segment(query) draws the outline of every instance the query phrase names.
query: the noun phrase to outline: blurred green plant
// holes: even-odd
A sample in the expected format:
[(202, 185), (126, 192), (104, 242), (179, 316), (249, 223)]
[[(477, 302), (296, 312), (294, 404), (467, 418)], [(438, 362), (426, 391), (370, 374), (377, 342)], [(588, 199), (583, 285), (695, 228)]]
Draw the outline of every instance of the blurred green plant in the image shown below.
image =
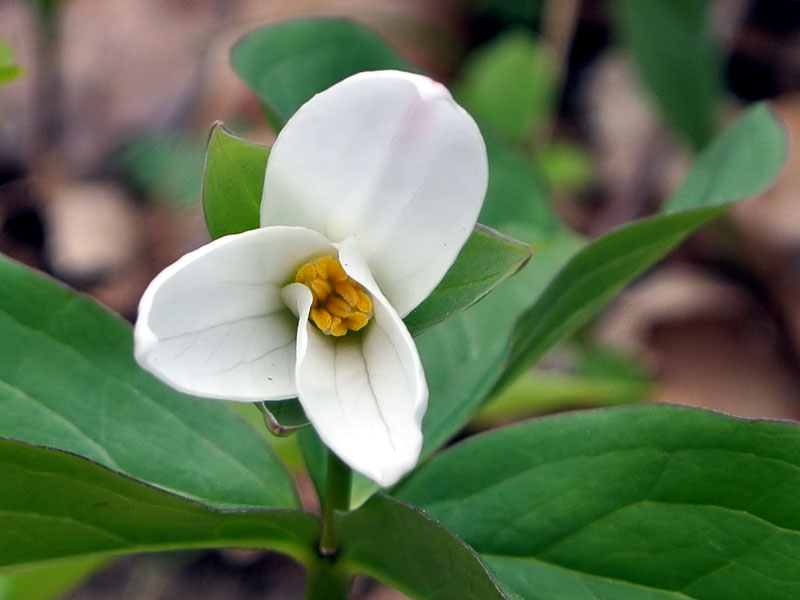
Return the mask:
[(16, 52), (0, 38), (0, 85), (8, 83), (22, 75), (23, 71), (21, 67), (16, 62)]
[(594, 181), (594, 164), (588, 152), (580, 145), (573, 142), (561, 140), (554, 140), (549, 144), (539, 149), (535, 157), (535, 162), (553, 190), (574, 194), (582, 192), (588, 189)]
[(596, 348), (590, 348), (583, 345), (568, 345), (555, 352), (555, 360), (560, 368), (539, 367), (527, 370), (482, 406), (472, 422), (472, 427), (485, 428), (537, 415), (579, 408), (590, 408), (628, 404), (647, 400), (653, 392), (654, 383), (650, 375), (631, 357)]
[(124, 144), (116, 155), (116, 164), (123, 177), (142, 193), (159, 200), (185, 206), (196, 203), (200, 196), (203, 174), (203, 167), (207, 140), (205, 136), (185, 133), (164, 133), (160, 134), (144, 134)]
[(473, 3), (473, 12), (476, 18), (481, 19), (490, 19), (505, 22), (524, 23), (533, 24), (537, 22), (547, 0), (475, 0)]
[[(21, 67), (16, 62), (16, 52), (0, 38), (0, 85), (8, 84), (22, 75), (23, 71)], [(0, 116), (2, 116), (2, 109), (0, 106)]]
[(565, 139), (552, 140), (552, 132), (556, 122), (561, 81), (559, 61), (550, 47), (543, 39), (526, 28), (516, 26), (506, 30), (490, 41), (474, 50), (467, 58), (454, 85), (454, 91), (459, 99), (486, 127), (491, 128), (506, 142), (522, 152), (540, 172), (552, 190), (579, 194), (591, 185), (593, 169), (591, 158), (579, 144)]
[(508, 31), (480, 47), (469, 55), (462, 68), (453, 92), (475, 116), (491, 126), (508, 141), (515, 145), (530, 145), (541, 136), (554, 117), (554, 104), (557, 97), (557, 78), (555, 60), (547, 45), (538, 40), (526, 30), (520, 28)]
[(621, 41), (631, 56), (640, 76), (667, 121), (696, 151), (709, 142), (718, 128), (722, 96), (722, 64), (711, 21), (712, 3), (695, 0), (614, 0), (614, 8)]

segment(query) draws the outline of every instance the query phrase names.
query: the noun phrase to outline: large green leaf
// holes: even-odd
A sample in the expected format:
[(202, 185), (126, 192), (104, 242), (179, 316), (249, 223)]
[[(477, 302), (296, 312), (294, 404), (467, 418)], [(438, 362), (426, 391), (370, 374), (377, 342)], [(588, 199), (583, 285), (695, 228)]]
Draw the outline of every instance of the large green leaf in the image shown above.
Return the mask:
[(313, 515), (291, 510), (259, 510), (228, 512), (215, 510), (126, 477), (81, 457), (0, 437), (0, 571), (27, 566), (62, 558), (162, 550), (234, 546), (273, 549), (290, 555), (307, 564), (314, 563), (318, 523)]
[(416, 509), (386, 496), (377, 495), (355, 512), (337, 514), (337, 526), (342, 542), (342, 552), (338, 558), (343, 568), (355, 573), (366, 574), (392, 586), (416, 600), (501, 600), (505, 597), (498, 589), (491, 576), (472, 549), (448, 531)]
[(721, 65), (711, 26), (711, 3), (694, 0), (616, 0), (615, 5), (618, 23), (623, 37), (641, 76), (652, 92), (667, 121), (685, 135), (695, 148), (701, 148), (712, 136), (716, 128), (721, 93)]
[(0, 255), (0, 396), (0, 435), (65, 450), (88, 457), (108, 467), (153, 484), (218, 506), (242, 506), (291, 507), (296, 505), (291, 478), (271, 452), (264, 438), (256, 433), (223, 403), (198, 399), (176, 393), (140, 369), (133, 359), (131, 327), (90, 300)]
[(639, 406), (571, 414), (529, 422), (469, 440), (436, 457), (408, 479), (395, 494), (402, 500), (415, 504), (462, 538), (480, 553), (507, 591), (526, 599), (547, 600), (582, 598), (604, 599), (787, 600), (800, 595), (800, 430), (793, 424), (744, 421), (704, 411), (677, 407)]
[(240, 40), (233, 48), (231, 58), (233, 68), (259, 97), (274, 125), (278, 128), (304, 103), (315, 94), (357, 72), (383, 69), (418, 70), (410, 63), (400, 57), (375, 33), (348, 20), (315, 18), (291, 20), (257, 29)]
[(718, 216), (732, 203), (761, 191), (775, 179), (783, 166), (786, 155), (786, 133), (765, 104), (751, 108), (704, 152), (667, 205), (672, 212), (649, 218), (621, 227), (586, 246), (568, 262), (534, 304), (522, 314), (516, 325), (503, 382), (507, 381), (539, 357), (556, 342), (575, 330), (595, 314), (619, 289), (670, 251), (690, 233)]
[(203, 206), (207, 226), (212, 239), (257, 228), (260, 222), (260, 207), (265, 170), (269, 152), (267, 147), (245, 141), (229, 132), (220, 121), (213, 126), (209, 140), (206, 156), (202, 190)]

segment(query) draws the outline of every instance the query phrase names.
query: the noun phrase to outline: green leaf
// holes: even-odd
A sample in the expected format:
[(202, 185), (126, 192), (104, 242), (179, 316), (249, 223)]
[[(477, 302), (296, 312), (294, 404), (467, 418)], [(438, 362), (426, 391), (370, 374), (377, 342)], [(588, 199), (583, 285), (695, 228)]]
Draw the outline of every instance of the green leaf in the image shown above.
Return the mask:
[(522, 268), (531, 256), (530, 247), (479, 224), (476, 228), (459, 254), (455, 262), (430, 296), (404, 319), (406, 325), (413, 334), (417, 334), (437, 323), (462, 311), (482, 298), (503, 281), (510, 277)]
[(107, 559), (100, 557), (91, 557), (27, 570), (0, 576), (0, 600), (55, 600), (62, 597), (69, 591), (86, 579), (107, 563)]
[(220, 121), (213, 125), (208, 144), (203, 181), (203, 205), (207, 226), (212, 239), (257, 228), (260, 222), (260, 207), (264, 177), (269, 151), (267, 147), (245, 141), (229, 132)]
[(223, 403), (197, 399), (175, 392), (140, 369), (133, 359), (131, 327), (89, 300), (0, 255), (0, 375), (0, 435), (73, 452), (131, 476), (190, 497), (221, 506), (296, 507), (292, 480), (261, 437)]
[(784, 166), (786, 158), (788, 139), (783, 126), (767, 103), (755, 104), (748, 110), (704, 151), (695, 161), (689, 173), (664, 205), (664, 210), (669, 212), (704, 206), (717, 206), (757, 194), (773, 183)]
[(517, 144), (528, 141), (537, 134), (552, 116), (556, 87), (556, 67), (547, 46), (539, 42), (525, 29), (516, 29), (502, 35), (476, 50), (469, 56), (455, 90), (459, 98), (470, 112), (490, 125), (507, 140)]
[(757, 193), (774, 180), (784, 163), (786, 154), (786, 134), (765, 105), (756, 105), (744, 114), (735, 125), (724, 132), (703, 154), (667, 207), (683, 210), (645, 219), (622, 227), (598, 239), (580, 251), (568, 262), (534, 304), (522, 314), (518, 320), (501, 383), (507, 382), (538, 358), (555, 343), (588, 321), (622, 287), (673, 249), (690, 233), (723, 213), (731, 203)]
[(278, 458), (292, 474), (304, 469), (304, 464), (298, 443), (295, 436), (277, 436), (271, 433), (265, 425), (264, 415), (259, 409), (256, 403), (250, 403), (232, 401), (226, 402), (227, 406), (248, 424), (265, 439)]
[(618, 24), (625, 42), (635, 62), (641, 77), (652, 92), (667, 121), (684, 135), (695, 148), (701, 148), (714, 134), (720, 109), (722, 69), (711, 25), (711, 3), (694, 0), (616, 0), (615, 5)]
[(35, 565), (56, 559), (149, 551), (233, 546), (271, 549), (285, 553), (307, 564), (314, 562), (318, 525), (317, 519), (310, 514), (287, 510), (218, 511), (138, 482), (81, 457), (63, 452), (0, 438), (0, 547), (0, 570)]
[(342, 551), (338, 558), (343, 568), (355, 573), (366, 574), (394, 587), (412, 598), (419, 600), (501, 600), (505, 597), (498, 589), (491, 576), (470, 547), (417, 509), (385, 496), (377, 495), (355, 512), (337, 514), (337, 526), (342, 542)]
[(553, 598), (711, 600), (787, 599), (800, 595), (800, 512), (796, 511), (800, 489), (800, 429), (794, 424), (745, 421), (695, 409), (663, 406), (636, 406), (571, 414), (537, 420), (476, 437), (441, 454), (413, 474), (396, 493), (401, 500), (415, 504), (457, 534), (480, 553), (506, 590), (524, 599), (549, 600)]
[(259, 97), (276, 130), (304, 103), (315, 94), (324, 90), (341, 80), (360, 71), (391, 69), (418, 71), (412, 64), (400, 57), (374, 32), (348, 20), (333, 18), (315, 18), (311, 19), (296, 19), (260, 28), (246, 35), (233, 48), (231, 58), (233, 68)]

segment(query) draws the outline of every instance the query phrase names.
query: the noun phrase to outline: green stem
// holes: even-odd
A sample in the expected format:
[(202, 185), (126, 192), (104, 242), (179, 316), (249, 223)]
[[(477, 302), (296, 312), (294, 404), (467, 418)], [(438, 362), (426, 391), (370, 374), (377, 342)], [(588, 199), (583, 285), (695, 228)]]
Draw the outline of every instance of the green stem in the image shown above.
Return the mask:
[(309, 568), (306, 573), (306, 581), (305, 596), (306, 600), (347, 600), (349, 596), (350, 578), (341, 572), (324, 564), (317, 568)]
[(327, 469), (324, 496), (321, 500), (322, 504), (322, 531), (318, 547), (320, 558), (314, 565), (309, 565), (306, 572), (306, 600), (346, 600), (349, 596), (350, 576), (337, 569), (335, 561), (340, 545), (335, 526), (335, 511), (349, 509), (351, 481), (352, 472), (335, 454), (327, 449)]
[(351, 470), (332, 452), (328, 450), (326, 483), (324, 497), (322, 501), (322, 531), (319, 543), (319, 553), (325, 557), (333, 557), (339, 551), (339, 542), (334, 520), (336, 510), (345, 510), (349, 509), (351, 479)]

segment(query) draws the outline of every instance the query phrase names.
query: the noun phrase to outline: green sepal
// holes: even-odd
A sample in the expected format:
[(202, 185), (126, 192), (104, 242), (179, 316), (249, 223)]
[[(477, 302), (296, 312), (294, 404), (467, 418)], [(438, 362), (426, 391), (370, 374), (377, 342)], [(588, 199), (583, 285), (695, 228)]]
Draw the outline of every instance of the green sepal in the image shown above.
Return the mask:
[(265, 170), (269, 154), (269, 148), (243, 140), (227, 130), (221, 122), (216, 122), (213, 126), (209, 138), (204, 171), (202, 194), (204, 212), (207, 226), (212, 239), (249, 230), (258, 228), (260, 223), (260, 208)]

